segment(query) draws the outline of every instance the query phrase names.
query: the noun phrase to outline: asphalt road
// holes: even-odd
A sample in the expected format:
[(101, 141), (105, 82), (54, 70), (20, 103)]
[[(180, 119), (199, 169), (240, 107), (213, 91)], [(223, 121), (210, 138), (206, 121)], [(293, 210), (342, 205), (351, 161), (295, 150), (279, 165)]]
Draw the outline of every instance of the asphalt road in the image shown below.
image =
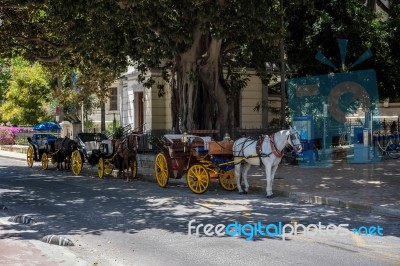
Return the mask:
[[(194, 195), (183, 184), (175, 183), (164, 189), (159, 188), (155, 183), (140, 181), (127, 182), (112, 178), (100, 180), (87, 174), (77, 177), (65, 172), (52, 169), (43, 172), (38, 164), (30, 170), (23, 161), (0, 158), (0, 259), (1, 265), (278, 265), (400, 265), (400, 219), (375, 215), (358, 211), (298, 202), (281, 197), (267, 200), (262, 194), (239, 195), (235, 192), (226, 192), (215, 183), (204, 195)], [(273, 236), (280, 224), (287, 225), (287, 233), (296, 222), (306, 226), (311, 224), (332, 225), (349, 224), (344, 229), (338, 231), (314, 230), (300, 232), (283, 240), (281, 235)], [(217, 224), (232, 225), (247, 225), (241, 236), (216, 236)], [(68, 237), (75, 245), (68, 247), (48, 244), (40, 241), (43, 236), (52, 234)], [(254, 229), (254, 224), (269, 225), (270, 236), (251, 236), (250, 226)], [(17, 215), (28, 215), (34, 219), (34, 224), (21, 224), (9, 222), (8, 218)], [(349, 230), (362, 227), (380, 229), (370, 232), (384, 236), (358, 235)], [(188, 224), (191, 220), (191, 228), (189, 236)], [(8, 210), (2, 210), (1, 206), (6, 206)]]

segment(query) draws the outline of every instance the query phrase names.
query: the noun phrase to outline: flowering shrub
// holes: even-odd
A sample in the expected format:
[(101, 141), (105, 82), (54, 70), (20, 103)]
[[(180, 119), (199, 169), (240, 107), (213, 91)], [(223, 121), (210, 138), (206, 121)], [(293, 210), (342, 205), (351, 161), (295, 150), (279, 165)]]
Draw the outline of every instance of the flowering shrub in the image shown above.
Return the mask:
[(31, 128), (19, 127), (12, 127), (0, 126), (0, 145), (14, 145), (16, 136), (20, 133), (28, 133), (32, 132), (32, 129)]

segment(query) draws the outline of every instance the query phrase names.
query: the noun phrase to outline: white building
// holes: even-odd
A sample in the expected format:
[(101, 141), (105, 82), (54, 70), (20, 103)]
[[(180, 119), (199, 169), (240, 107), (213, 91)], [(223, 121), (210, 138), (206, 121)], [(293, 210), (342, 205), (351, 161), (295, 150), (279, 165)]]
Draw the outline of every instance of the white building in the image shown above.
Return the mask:
[[(152, 89), (145, 88), (138, 81), (139, 72), (132, 67), (129, 67), (127, 72), (122, 74), (111, 86), (111, 93), (109, 98), (105, 105), (105, 117), (106, 126), (113, 123), (114, 119), (118, 121), (121, 126), (131, 125), (133, 129), (146, 131), (154, 129), (172, 129), (171, 100), (171, 92), (167, 83), (163, 81), (160, 74), (155, 71), (152, 72), (152, 77), (156, 82)], [(96, 125), (96, 131), (100, 132), (101, 116), (101, 110), (97, 109), (90, 117)], [(157, 85), (161, 83), (166, 86), (166, 93), (164, 97), (159, 98)]]

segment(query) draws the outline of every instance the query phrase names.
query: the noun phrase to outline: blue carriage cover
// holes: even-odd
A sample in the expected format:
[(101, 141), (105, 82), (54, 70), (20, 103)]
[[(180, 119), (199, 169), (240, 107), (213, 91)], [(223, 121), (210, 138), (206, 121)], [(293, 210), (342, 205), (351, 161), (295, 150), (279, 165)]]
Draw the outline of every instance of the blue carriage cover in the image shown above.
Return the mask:
[(57, 123), (51, 122), (43, 122), (36, 124), (33, 128), (33, 130), (42, 131), (57, 131), (61, 130), (61, 128)]

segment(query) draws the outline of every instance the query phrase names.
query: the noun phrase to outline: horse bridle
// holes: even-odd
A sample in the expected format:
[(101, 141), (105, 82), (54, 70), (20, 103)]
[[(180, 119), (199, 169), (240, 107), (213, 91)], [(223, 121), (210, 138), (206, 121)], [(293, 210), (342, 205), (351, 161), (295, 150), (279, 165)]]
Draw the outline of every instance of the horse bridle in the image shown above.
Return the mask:
[(294, 145), (293, 140), (296, 139), (300, 139), (299, 133), (296, 130), (293, 134), (291, 131), (288, 137), (288, 142), (290, 138), (291, 146), (295, 148), (296, 152), (298, 150), (297, 148), (298, 146), (302, 146), (301, 143)]

